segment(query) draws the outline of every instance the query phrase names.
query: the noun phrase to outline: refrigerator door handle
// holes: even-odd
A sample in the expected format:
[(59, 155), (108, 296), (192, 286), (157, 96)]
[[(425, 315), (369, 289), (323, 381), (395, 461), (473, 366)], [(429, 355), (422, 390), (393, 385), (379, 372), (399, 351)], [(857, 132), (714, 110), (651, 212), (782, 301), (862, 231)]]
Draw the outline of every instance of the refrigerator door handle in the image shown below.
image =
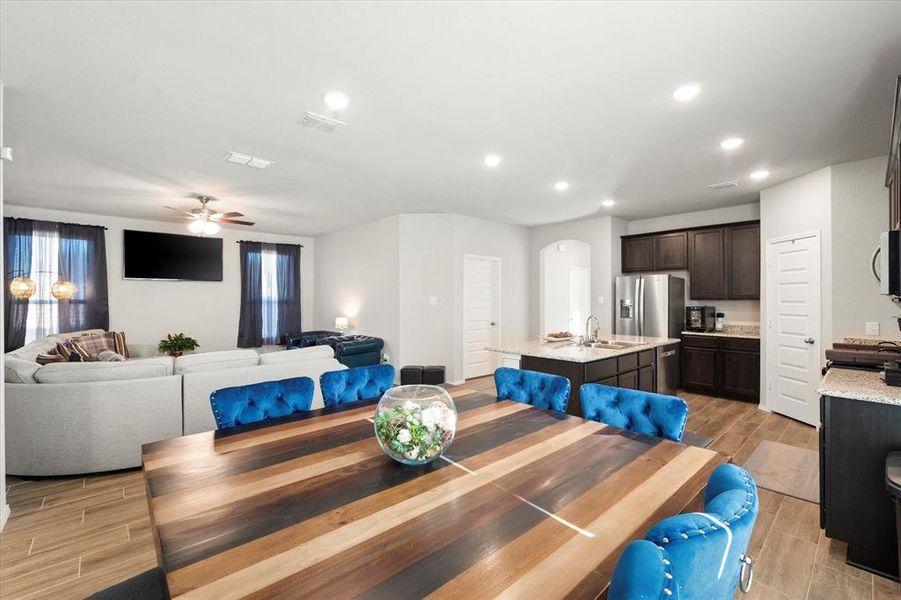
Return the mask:
[(644, 336), (644, 313), (645, 307), (644, 296), (645, 286), (643, 277), (639, 277), (637, 284), (637, 300), (638, 336)]

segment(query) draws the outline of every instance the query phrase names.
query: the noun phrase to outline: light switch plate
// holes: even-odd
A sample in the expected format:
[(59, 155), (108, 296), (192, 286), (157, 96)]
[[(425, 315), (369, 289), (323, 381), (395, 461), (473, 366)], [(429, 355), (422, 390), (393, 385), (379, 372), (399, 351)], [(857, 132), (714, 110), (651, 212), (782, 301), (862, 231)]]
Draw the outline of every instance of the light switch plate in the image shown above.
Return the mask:
[(866, 322), (866, 335), (879, 335), (879, 322)]
[(604, 304), (605, 302), (605, 298), (603, 295), (599, 295), (601, 296), (598, 296), (598, 303), (600, 304)]

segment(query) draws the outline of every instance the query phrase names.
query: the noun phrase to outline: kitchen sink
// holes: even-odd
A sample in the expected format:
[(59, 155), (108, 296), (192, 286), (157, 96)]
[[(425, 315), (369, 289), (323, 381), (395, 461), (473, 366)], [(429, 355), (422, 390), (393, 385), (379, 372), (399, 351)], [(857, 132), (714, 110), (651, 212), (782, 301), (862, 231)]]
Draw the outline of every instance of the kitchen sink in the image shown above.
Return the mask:
[(602, 349), (626, 349), (636, 347), (646, 346), (646, 343), (622, 341), (599, 340), (595, 342), (584, 342), (580, 345), (587, 347)]

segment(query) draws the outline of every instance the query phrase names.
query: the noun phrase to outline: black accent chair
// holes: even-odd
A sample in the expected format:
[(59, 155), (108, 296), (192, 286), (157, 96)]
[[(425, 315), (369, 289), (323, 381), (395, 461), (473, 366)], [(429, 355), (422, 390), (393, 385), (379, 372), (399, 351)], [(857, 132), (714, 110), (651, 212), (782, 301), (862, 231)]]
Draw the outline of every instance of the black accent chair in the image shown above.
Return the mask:
[(336, 360), (349, 367), (371, 366), (381, 364), (381, 352), (384, 346), (384, 341), (380, 338), (362, 335), (342, 335), (338, 332), (319, 330), (286, 335), (286, 345), (287, 349), (307, 347), (317, 345), (327, 345), (333, 348)]
[(87, 600), (169, 600), (170, 596), (165, 576), (161, 568), (154, 568), (89, 596)]

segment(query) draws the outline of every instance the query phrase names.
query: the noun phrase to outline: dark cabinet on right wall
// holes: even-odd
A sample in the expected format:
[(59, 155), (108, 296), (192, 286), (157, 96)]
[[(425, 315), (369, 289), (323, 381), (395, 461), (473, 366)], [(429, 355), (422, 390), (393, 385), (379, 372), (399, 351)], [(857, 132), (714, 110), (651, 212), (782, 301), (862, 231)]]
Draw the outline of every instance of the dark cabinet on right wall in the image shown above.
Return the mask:
[(890, 220), (889, 227), (893, 230), (901, 230), (901, 77), (896, 81), (895, 102), (888, 165), (885, 184), (889, 191), (889, 199), (890, 207), (889, 214)]

